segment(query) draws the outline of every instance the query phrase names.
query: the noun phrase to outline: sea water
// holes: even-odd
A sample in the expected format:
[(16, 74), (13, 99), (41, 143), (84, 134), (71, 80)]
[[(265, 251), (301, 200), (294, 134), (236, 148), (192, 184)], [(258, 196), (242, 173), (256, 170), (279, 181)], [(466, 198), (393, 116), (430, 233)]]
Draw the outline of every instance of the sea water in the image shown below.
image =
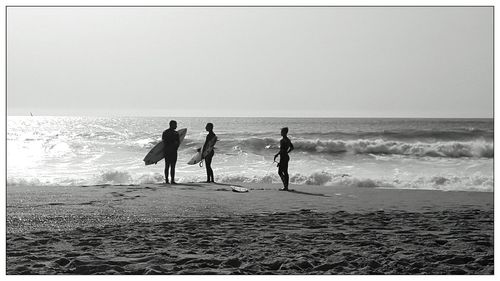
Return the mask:
[(160, 141), (163, 130), (167, 129), (170, 119), (178, 121), (178, 129), (188, 128), (187, 136), (179, 148), (176, 175), (177, 182), (196, 182), (206, 180), (205, 168), (198, 165), (186, 165), (188, 161), (202, 145), (207, 133), (204, 129), (207, 122), (212, 122), (218, 138), (212, 165), (216, 182), (229, 183), (280, 183), (273, 157), (279, 151), (280, 129), (285, 126), (289, 128), (289, 137), (296, 149), (290, 154), (289, 172), (291, 184), (304, 184), (361, 188), (427, 189), (477, 191), (493, 192), (493, 176), (494, 138), (493, 119), (414, 119), (292, 118), (187, 118), (155, 117), (34, 117), (7, 116), (7, 186), (28, 185), (85, 185), (108, 184), (139, 184), (160, 183), (164, 181), (164, 161), (148, 166), (144, 165), (143, 158), (154, 145)]

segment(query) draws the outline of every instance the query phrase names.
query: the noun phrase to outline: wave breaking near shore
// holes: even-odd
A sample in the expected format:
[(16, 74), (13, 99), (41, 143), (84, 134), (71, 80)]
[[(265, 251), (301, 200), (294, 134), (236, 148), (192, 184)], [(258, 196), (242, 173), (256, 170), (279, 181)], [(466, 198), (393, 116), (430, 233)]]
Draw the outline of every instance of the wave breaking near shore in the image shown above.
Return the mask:
[[(459, 191), (472, 191), (489, 192), (493, 191), (493, 185), (494, 181), (493, 177), (487, 177), (477, 174), (470, 176), (440, 175), (430, 175), (422, 176), (410, 179), (388, 178), (372, 178), (358, 177), (347, 174), (338, 174), (322, 171), (306, 175), (298, 173), (294, 173), (290, 175), (290, 183), (301, 185), (316, 185), (337, 187), (386, 188), (417, 189)], [(153, 173), (133, 175), (126, 171), (106, 171), (90, 179), (72, 179), (68, 178), (57, 181), (45, 181), (34, 178), (8, 178), (7, 183), (8, 186), (53, 186), (115, 184), (158, 184), (164, 181), (163, 175), (159, 173)], [(268, 173), (260, 176), (254, 175), (241, 175), (233, 174), (219, 175), (215, 176), (216, 182), (225, 183), (245, 183), (258, 184), (281, 183), (280, 179), (276, 173)], [(204, 181), (204, 176), (200, 176), (180, 177), (179, 182), (199, 182)]]

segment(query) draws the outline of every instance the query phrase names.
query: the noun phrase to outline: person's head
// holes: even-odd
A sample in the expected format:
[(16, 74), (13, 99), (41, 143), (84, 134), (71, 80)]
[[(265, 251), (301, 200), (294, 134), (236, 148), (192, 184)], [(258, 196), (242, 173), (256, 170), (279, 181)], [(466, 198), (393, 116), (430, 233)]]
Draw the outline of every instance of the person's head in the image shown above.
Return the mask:
[(177, 127), (177, 122), (175, 120), (171, 120), (169, 123), (170, 128), (172, 129), (176, 129)]
[(281, 129), (281, 134), (282, 136), (286, 136), (288, 133), (288, 127), (285, 127)]
[(213, 130), (214, 125), (211, 123), (207, 123), (205, 129), (210, 132), (211, 131)]

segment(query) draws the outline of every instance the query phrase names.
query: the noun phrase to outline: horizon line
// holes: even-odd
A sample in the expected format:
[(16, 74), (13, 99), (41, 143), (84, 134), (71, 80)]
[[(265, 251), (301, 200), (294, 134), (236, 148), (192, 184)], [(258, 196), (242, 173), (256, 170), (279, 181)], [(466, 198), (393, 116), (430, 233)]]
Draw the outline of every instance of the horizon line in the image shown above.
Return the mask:
[(153, 117), (158, 118), (283, 118), (294, 119), (298, 118), (307, 119), (367, 119), (371, 118), (384, 119), (494, 119), (494, 115), (493, 117), (424, 117), (392, 116), (388, 117), (374, 116), (330, 116), (178, 116), (156, 115), (90, 115), (36, 115), (6, 114), (5, 117), (73, 117), (107, 117), (111, 118), (116, 117), (130, 117), (149, 118)]

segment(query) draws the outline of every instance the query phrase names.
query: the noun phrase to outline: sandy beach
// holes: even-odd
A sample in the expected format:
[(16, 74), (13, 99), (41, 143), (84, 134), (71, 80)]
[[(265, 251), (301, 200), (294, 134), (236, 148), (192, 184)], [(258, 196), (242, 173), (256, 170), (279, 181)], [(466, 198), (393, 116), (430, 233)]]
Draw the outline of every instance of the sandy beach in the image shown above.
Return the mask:
[(493, 274), (494, 263), (493, 238), (493, 192), (454, 192), (360, 188), (345, 188), (293, 185), (294, 192), (278, 191), (279, 185), (267, 184), (244, 184), (250, 191), (246, 193), (232, 193), (229, 184), (184, 183), (175, 186), (159, 184), (49, 187), (37, 186), (8, 186), (7, 191), (7, 274)]
[[(68, 4), (64, 1), (11, 1), (5, 6), (4, 181), (6, 187), (5, 272), (12, 278), (90, 275), (138, 275), (249, 275), (286, 275), (285, 279), (299, 275), (325, 275), (332, 279), (342, 275), (453, 275), (485, 275), (494, 279), (495, 113), (495, 30), (495, 4), (426, 3), (393, 5), (376, 1), (342, 4), (337, 1), (274, 1), (270, 4), (198, 1), (188, 4), (166, 1), (92, 1), (100, 4)], [(279, 191), (284, 185), (292, 190)]]

